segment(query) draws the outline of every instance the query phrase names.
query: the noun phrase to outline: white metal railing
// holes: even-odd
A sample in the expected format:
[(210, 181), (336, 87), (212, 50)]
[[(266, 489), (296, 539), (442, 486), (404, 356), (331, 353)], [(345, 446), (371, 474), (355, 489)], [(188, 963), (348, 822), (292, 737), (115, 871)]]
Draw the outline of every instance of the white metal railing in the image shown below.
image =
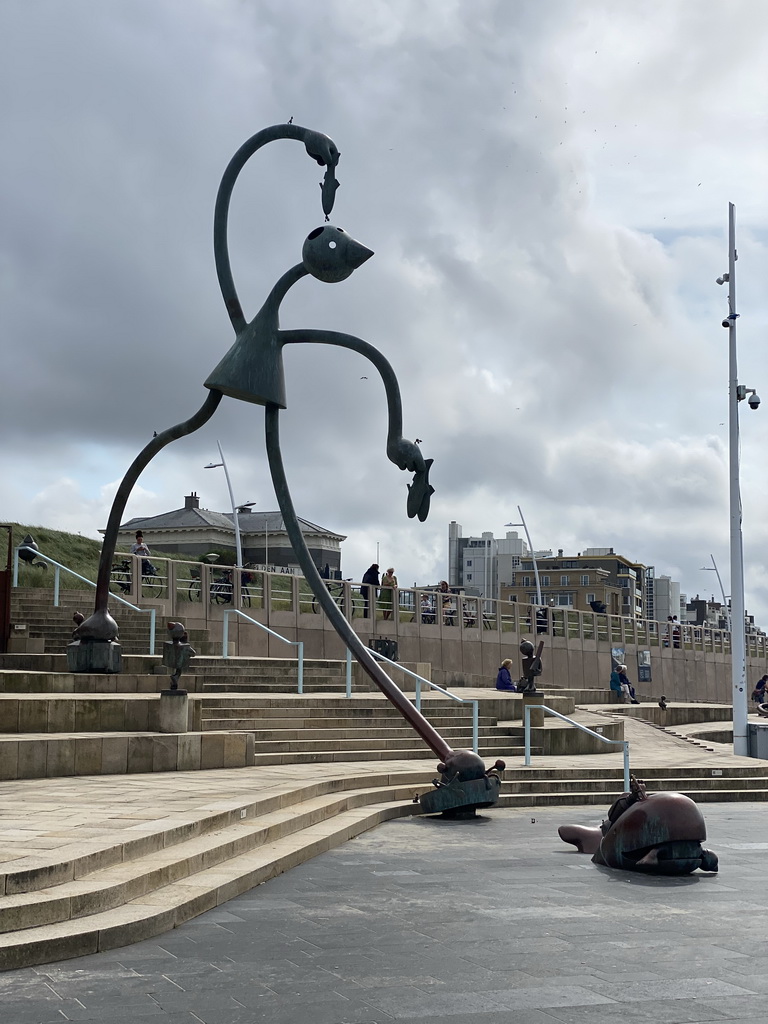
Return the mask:
[(287, 644), (297, 647), (298, 671), (298, 693), (303, 694), (304, 672), (304, 641), (291, 641), (280, 634), (247, 615), (237, 608), (224, 609), (223, 616), (222, 649), (222, 658), (228, 658), (229, 616), (234, 614), (257, 626), (272, 636)]
[(376, 659), (384, 662), (416, 680), (414, 707), (421, 712), (421, 687), (423, 683), (454, 701), (459, 703), (472, 705), (472, 748), (477, 754), (479, 750), (479, 701), (475, 699), (461, 698), (400, 664), (369, 648), (369, 653)]
[[(371, 625), (385, 622), (385, 631), (404, 636), (417, 634), (478, 640), (487, 629), (500, 636), (509, 633), (555, 636), (573, 641), (594, 640), (614, 646), (632, 645), (731, 654), (730, 633), (710, 626), (696, 627), (686, 623), (661, 622), (557, 606), (548, 607), (421, 588), (392, 588), (392, 596), (380, 597), (378, 587), (369, 586), (367, 602), (360, 592), (362, 584), (349, 580), (326, 581), (335, 601), (350, 620), (366, 618)], [(114, 555), (133, 560), (131, 597), (140, 595), (142, 586), (163, 589), (156, 599), (165, 602), (164, 614), (183, 619), (191, 604), (203, 601), (202, 616), (210, 620), (213, 604), (259, 607), (261, 618), (268, 622), (273, 613), (293, 616), (292, 627), (301, 628), (308, 613), (321, 614), (321, 608), (301, 575), (273, 573), (254, 569), (214, 565), (180, 559), (166, 560), (166, 576), (144, 577), (140, 576), (138, 555)], [(747, 634), (747, 652), (750, 657), (765, 657), (768, 653), (768, 637)], [(18, 562), (14, 563), (14, 586), (18, 586)]]
[(524, 706), (524, 721), (525, 747), (524, 764), (529, 768), (531, 764), (531, 735), (530, 714), (532, 710), (541, 710), (558, 718), (605, 743), (623, 747), (624, 783), (625, 792), (630, 790), (629, 747), (629, 741), (623, 740), (610, 740), (603, 735), (544, 705), (529, 705)]
[[(34, 553), (35, 558), (39, 558), (54, 566), (54, 596), (53, 603), (54, 607), (60, 607), (60, 575), (62, 570), (95, 589), (96, 583), (35, 549), (29, 548), (21, 544), (14, 552), (13, 579), (13, 586), (18, 587), (19, 551), (23, 549)], [(112, 593), (109, 595), (120, 603), (141, 613), (149, 613), (150, 619), (149, 654), (155, 655), (156, 627), (156, 608), (142, 608), (122, 598), (118, 595)]]

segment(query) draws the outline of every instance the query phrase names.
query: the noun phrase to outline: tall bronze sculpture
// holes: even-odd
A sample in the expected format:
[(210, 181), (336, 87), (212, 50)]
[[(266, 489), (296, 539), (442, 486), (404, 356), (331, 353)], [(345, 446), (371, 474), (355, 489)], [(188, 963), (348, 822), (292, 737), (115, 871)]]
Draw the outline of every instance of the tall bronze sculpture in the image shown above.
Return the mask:
[(232, 277), (227, 241), (229, 203), (235, 182), (246, 161), (267, 143), (283, 139), (302, 141), (309, 156), (326, 169), (321, 188), (322, 209), (328, 222), (338, 186), (335, 173), (340, 154), (332, 140), (323, 134), (289, 123), (264, 129), (250, 138), (235, 154), (224, 173), (217, 196), (214, 219), (214, 254), (219, 283), (236, 340), (204, 383), (210, 393), (198, 411), (186, 421), (157, 434), (136, 458), (119, 486), (107, 523), (99, 566), (94, 613), (75, 630), (75, 640), (67, 652), (72, 671), (121, 671), (117, 624), (109, 612), (110, 572), (119, 528), (131, 490), (143, 469), (170, 442), (195, 431), (209, 420), (224, 395), (265, 407), (266, 443), (271, 475), (287, 532), (305, 578), (337, 632), (370, 677), (440, 759), (445, 786), (464, 781), (471, 802), (474, 782), (483, 805), (497, 801), (499, 785), (490, 782), (481, 758), (469, 750), (454, 751), (396, 686), (358, 637), (330, 595), (306, 547), (293, 506), (283, 466), (279, 442), (279, 410), (287, 406), (282, 354), (285, 345), (303, 343), (326, 344), (350, 349), (367, 357), (383, 379), (388, 409), (387, 456), (395, 465), (414, 474), (408, 487), (407, 516), (426, 520), (433, 491), (428, 479), (432, 460), (424, 460), (418, 445), (402, 436), (402, 409), (399, 387), (392, 366), (376, 348), (359, 338), (343, 333), (313, 329), (284, 331), (279, 327), (279, 308), (289, 289), (307, 275), (329, 284), (344, 280), (374, 254), (339, 227), (326, 223), (310, 232), (303, 245), (301, 261), (281, 276), (253, 320), (246, 320)]

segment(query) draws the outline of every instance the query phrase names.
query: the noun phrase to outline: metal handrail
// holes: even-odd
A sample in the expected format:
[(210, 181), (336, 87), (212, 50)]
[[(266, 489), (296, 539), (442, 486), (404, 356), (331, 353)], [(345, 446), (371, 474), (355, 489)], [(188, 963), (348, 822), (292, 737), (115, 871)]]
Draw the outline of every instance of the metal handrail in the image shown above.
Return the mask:
[(479, 740), (479, 700), (469, 698), (461, 698), (400, 664), (371, 649), (370, 650), (371, 655), (378, 660), (398, 669), (416, 680), (415, 697), (414, 706), (421, 712), (421, 684), (424, 683), (456, 702), (464, 704), (472, 704), (473, 708), (472, 715), (473, 751), (478, 754)]
[(222, 657), (226, 659), (228, 655), (229, 616), (235, 614), (258, 626), (272, 636), (287, 644), (297, 647), (298, 667), (298, 693), (303, 695), (304, 669), (304, 641), (291, 641), (238, 609), (232, 608), (223, 610)]
[(624, 788), (627, 793), (630, 789), (629, 749), (629, 741), (625, 740), (617, 741), (608, 739), (603, 735), (544, 705), (528, 705), (524, 706), (525, 754), (524, 764), (529, 768), (531, 764), (530, 723), (530, 713), (532, 709), (542, 710), (572, 725), (605, 743), (622, 746), (623, 750), (624, 776)]
[[(25, 550), (32, 551), (36, 558), (40, 558), (55, 567), (54, 578), (54, 596), (53, 603), (54, 607), (60, 607), (60, 573), (61, 569), (95, 589), (97, 583), (82, 576), (78, 573), (37, 550), (22, 544), (16, 548), (14, 553), (13, 586), (18, 587), (19, 550)], [(155, 655), (156, 627), (156, 608), (143, 608), (128, 601), (116, 594), (112, 593), (111, 597), (121, 604), (141, 613), (149, 613), (150, 620), (149, 655)]]

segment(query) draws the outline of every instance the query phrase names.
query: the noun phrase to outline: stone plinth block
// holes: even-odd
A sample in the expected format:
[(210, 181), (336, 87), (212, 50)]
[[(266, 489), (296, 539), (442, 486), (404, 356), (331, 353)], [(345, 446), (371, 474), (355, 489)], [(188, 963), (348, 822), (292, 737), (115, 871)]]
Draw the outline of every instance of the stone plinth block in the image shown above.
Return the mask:
[(537, 691), (533, 693), (525, 693), (522, 695), (523, 701), (523, 724), (525, 721), (525, 708), (530, 706), (530, 722), (531, 728), (543, 728), (544, 724), (544, 714), (543, 707), (545, 694), (541, 691)]
[(70, 643), (67, 648), (67, 667), (69, 672), (84, 673), (121, 673), (123, 666), (121, 645), (114, 641), (101, 642), (95, 641), (81, 641), (77, 640)]
[(186, 733), (188, 728), (188, 696), (186, 690), (162, 690), (160, 696), (159, 729), (160, 733)]

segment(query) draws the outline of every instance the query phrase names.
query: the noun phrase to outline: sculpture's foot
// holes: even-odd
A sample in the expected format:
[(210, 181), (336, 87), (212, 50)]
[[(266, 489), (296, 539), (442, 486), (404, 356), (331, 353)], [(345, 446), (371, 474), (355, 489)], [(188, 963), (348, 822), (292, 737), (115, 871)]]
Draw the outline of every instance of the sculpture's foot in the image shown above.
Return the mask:
[(497, 760), (492, 768), (486, 770), (482, 757), (470, 750), (453, 751), (438, 766), (441, 777), (432, 781), (434, 788), (417, 798), (423, 812), (429, 814), (441, 813), (443, 817), (474, 817), (476, 808), (494, 806), (498, 802), (501, 783), (499, 774), (506, 766), (503, 761)]
[(562, 840), (575, 846), (580, 853), (595, 854), (599, 848), (603, 833), (599, 827), (590, 827), (575, 825), (559, 826), (558, 833)]
[(118, 636), (118, 625), (107, 609), (97, 609), (90, 617), (81, 622), (73, 632), (73, 639), (84, 641), (115, 641)]

